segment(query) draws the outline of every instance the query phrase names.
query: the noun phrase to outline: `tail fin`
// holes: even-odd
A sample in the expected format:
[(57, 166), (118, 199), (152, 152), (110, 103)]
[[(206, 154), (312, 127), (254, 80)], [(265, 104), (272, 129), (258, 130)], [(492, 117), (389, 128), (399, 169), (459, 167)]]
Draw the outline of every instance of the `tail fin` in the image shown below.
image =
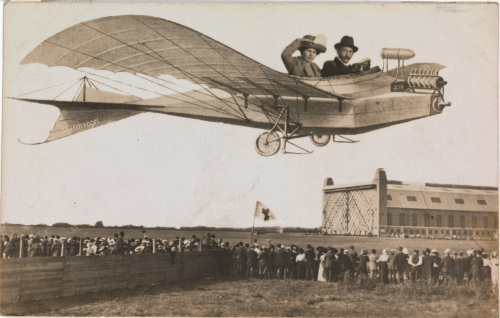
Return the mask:
[[(45, 143), (72, 135), (94, 128), (108, 124), (116, 121), (134, 116), (144, 112), (139, 110), (121, 109), (94, 109), (90, 110), (60, 109), (61, 113), (53, 128), (50, 132), (48, 138), (43, 142), (30, 144), (28, 145), (33, 145)], [(18, 141), (24, 144), (28, 144), (20, 140)]]
[(21, 99), (19, 100), (52, 105), (58, 107), (60, 111), (60, 115), (48, 137), (44, 142), (30, 144), (17, 140), (24, 144), (33, 145), (45, 143), (75, 134), (139, 114), (144, 112), (137, 107), (126, 103), (133, 102), (139, 100), (139, 98), (97, 90), (87, 86), (85, 94), (82, 90), (74, 102), (49, 100), (37, 100)]

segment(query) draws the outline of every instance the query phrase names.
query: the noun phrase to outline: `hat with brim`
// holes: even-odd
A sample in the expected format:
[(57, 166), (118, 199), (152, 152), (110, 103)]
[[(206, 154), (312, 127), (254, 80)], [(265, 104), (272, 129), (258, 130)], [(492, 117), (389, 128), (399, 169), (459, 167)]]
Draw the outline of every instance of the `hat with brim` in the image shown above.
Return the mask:
[(334, 47), (337, 51), (339, 49), (343, 46), (346, 46), (352, 48), (354, 53), (358, 51), (358, 47), (355, 46), (353, 38), (349, 36), (343, 36), (340, 42), (335, 44)]
[(325, 35), (321, 35), (315, 36), (307, 35), (302, 38), (302, 42), (300, 48), (299, 46), (299, 50), (303, 49), (307, 49), (311, 48), (315, 49), (318, 53), (325, 53), (327, 49), (326, 47), (326, 43), (327, 39)]

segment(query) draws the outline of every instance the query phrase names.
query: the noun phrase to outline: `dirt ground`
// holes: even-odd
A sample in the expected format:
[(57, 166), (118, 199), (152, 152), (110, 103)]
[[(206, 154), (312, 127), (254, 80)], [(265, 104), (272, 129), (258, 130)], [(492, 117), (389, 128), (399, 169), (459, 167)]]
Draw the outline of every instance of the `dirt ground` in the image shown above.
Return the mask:
[(486, 286), (471, 287), (451, 285), (431, 286), (425, 283), (407, 283), (396, 286), (382, 286), (372, 281), (366, 281), (363, 286), (359, 282), (343, 283), (329, 283), (295, 280), (278, 280), (238, 279), (229, 277), (224, 278), (186, 282), (156, 286), (147, 286), (52, 299), (5, 305), (1, 309), (1, 315), (58, 316), (181, 316), (202, 317), (233, 316), (246, 317), (251, 316), (290, 317), (295, 316), (318, 317), (487, 317), (499, 317), (498, 298), (491, 294)]

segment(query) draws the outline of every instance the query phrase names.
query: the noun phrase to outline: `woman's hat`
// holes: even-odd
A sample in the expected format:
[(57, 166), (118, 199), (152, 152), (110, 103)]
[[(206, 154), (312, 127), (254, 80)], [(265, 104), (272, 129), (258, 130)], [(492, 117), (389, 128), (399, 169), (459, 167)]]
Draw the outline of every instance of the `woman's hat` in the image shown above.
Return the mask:
[(334, 47), (336, 50), (341, 48), (342, 46), (346, 46), (352, 48), (354, 53), (358, 51), (358, 47), (355, 46), (353, 38), (349, 36), (344, 36), (339, 43), (335, 44)]
[(303, 40), (299, 49), (305, 49), (312, 48), (317, 50), (318, 54), (321, 53), (325, 53), (327, 49), (326, 46), (327, 39), (325, 35), (321, 34), (317, 36), (307, 35), (303, 37)]

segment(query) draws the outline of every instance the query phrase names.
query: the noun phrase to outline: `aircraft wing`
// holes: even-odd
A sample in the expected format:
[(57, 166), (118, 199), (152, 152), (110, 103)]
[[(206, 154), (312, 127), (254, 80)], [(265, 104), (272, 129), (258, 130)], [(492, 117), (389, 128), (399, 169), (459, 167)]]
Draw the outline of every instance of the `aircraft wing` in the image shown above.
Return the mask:
[(153, 77), (164, 75), (170, 75), (178, 79), (185, 79), (193, 83), (223, 90), (232, 94), (238, 93), (252, 95), (335, 98), (347, 98), (320, 89), (287, 75), (268, 68), (223, 44), (194, 30), (170, 21), (155, 17), (135, 15), (125, 15), (100, 18), (77, 24), (47, 39), (38, 46), (23, 60), (21, 64), (40, 63), (49, 66), (66, 66), (75, 69), (88, 67), (97, 70), (104, 70), (114, 72), (128, 72), (134, 74), (143, 74)]

